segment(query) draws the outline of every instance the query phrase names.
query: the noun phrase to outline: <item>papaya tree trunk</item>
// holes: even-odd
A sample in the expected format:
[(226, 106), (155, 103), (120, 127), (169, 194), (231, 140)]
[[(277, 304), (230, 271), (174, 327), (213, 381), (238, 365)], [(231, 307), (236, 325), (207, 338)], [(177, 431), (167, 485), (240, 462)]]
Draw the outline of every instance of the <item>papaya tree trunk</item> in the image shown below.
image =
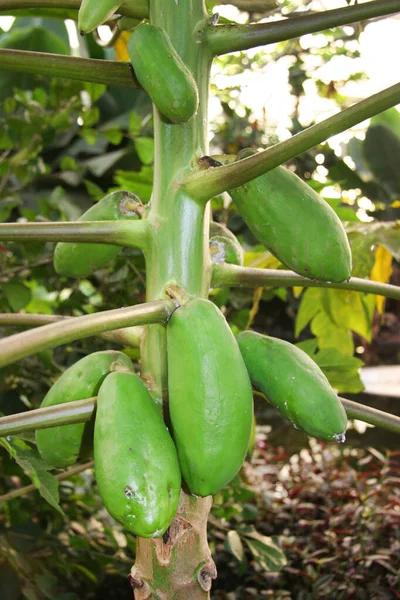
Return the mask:
[[(196, 80), (199, 92), (199, 109), (191, 120), (182, 124), (171, 124), (154, 108), (155, 155), (153, 191), (148, 219), (151, 228), (151, 241), (146, 251), (147, 301), (168, 297), (168, 286), (178, 286), (191, 296), (207, 297), (211, 278), (211, 267), (208, 249), (208, 233), (209, 227), (208, 210), (185, 193), (179, 185), (179, 179), (195, 165), (200, 157), (207, 154), (207, 114), (209, 75), (212, 58), (207, 44), (202, 41), (202, 33), (208, 19), (203, 3), (198, 0), (152, 0), (150, 4), (150, 19), (153, 24), (163, 28), (169, 35), (173, 45)], [(152, 599), (173, 600), (203, 600), (208, 599), (212, 581), (216, 576), (216, 571), (207, 542), (207, 520), (212, 501), (211, 497), (201, 499), (189, 496), (182, 491), (177, 515), (163, 538), (154, 540), (138, 538), (136, 562), (131, 573), (131, 582), (137, 600)], [(141, 374), (168, 421), (167, 364), (166, 333), (165, 326), (154, 325), (147, 327), (141, 346)], [(184, 349), (182, 349), (182, 364), (176, 368), (184, 368)]]

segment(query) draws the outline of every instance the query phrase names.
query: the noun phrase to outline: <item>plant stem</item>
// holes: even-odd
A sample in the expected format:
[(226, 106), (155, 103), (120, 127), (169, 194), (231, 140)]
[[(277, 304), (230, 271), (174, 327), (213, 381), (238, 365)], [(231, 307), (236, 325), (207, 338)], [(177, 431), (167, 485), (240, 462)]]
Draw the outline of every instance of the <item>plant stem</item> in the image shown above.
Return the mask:
[[(0, 327), (11, 326), (23, 326), (34, 327), (65, 320), (77, 318), (75, 317), (56, 315), (24, 313), (0, 313)], [(139, 347), (141, 337), (144, 332), (144, 327), (136, 326), (138, 327), (127, 327), (123, 329), (116, 329), (112, 331), (101, 333), (99, 337), (114, 343), (129, 347)]]
[(389, 298), (400, 299), (400, 287), (388, 284), (381, 283), (365, 279), (353, 277), (348, 281), (339, 283), (323, 282), (309, 279), (297, 274), (293, 271), (281, 270), (251, 268), (225, 264), (215, 264), (213, 268), (212, 287), (290, 287), (294, 286), (305, 287), (323, 287), (337, 289), (342, 289), (380, 295)]
[(23, 432), (48, 428), (90, 421), (96, 405), (96, 397), (94, 397), (37, 409), (0, 418), (0, 437), (4, 437), (18, 434)]
[[(91, 419), (96, 406), (96, 397), (70, 402), (54, 406), (42, 408), (0, 418), (0, 437), (4, 437), (19, 434), (23, 432), (79, 423), (87, 422)], [(391, 431), (395, 433), (400, 433), (400, 417), (370, 407), (344, 398), (340, 398), (348, 416), (351, 419), (356, 419), (383, 429)]]
[(55, 77), (59, 77), (120, 87), (137, 88), (141, 87), (136, 78), (130, 63), (68, 56), (41, 52), (37, 52), (9, 49), (0, 49), (0, 70), (19, 72)]
[(90, 221), (35, 223), (0, 223), (0, 241), (39, 241), (56, 242), (103, 243), (124, 246), (134, 247), (142, 249), (146, 247), (147, 238), (149, 226), (146, 220), (134, 220), (130, 221)]
[(16, 334), (0, 340), (0, 366), (6, 365), (46, 349), (56, 347), (84, 338), (122, 327), (155, 323), (166, 323), (176, 307), (176, 301), (171, 300), (152, 302), (124, 308), (110, 310), (84, 316), (76, 317), (72, 320), (58, 322), (42, 326), (36, 329)]
[[(12, 15), (18, 10), (25, 9), (45, 8), (54, 9), (65, 9), (78, 11), (82, 0), (0, 0), (0, 13)], [(129, 17), (142, 19), (147, 17), (149, 13), (148, 0), (124, 0), (118, 10), (118, 14)]]
[[(93, 468), (95, 462), (89, 461), (83, 464), (75, 466), (71, 468), (64, 472), (60, 473), (54, 476), (60, 481), (67, 479), (88, 469)], [(11, 500), (37, 490), (38, 488), (33, 484), (23, 487), (19, 488), (1, 496), (0, 497), (0, 504)]]
[(351, 419), (356, 419), (394, 433), (400, 434), (400, 417), (378, 410), (344, 398), (340, 398), (348, 416)]
[[(209, 75), (212, 57), (204, 38), (208, 18), (202, 0), (152, 0), (150, 7), (151, 24), (164, 28), (170, 37), (172, 43), (196, 81), (199, 93), (199, 110), (187, 123), (175, 124), (168, 123), (155, 107), (154, 116), (155, 157), (153, 190), (148, 218), (154, 232), (146, 252), (146, 297), (148, 301), (166, 297), (168, 287), (177, 286), (190, 296), (207, 297), (210, 279), (210, 261), (208, 249), (209, 216), (204, 204), (197, 202), (176, 183), (180, 174), (188, 171), (198, 158), (208, 153), (207, 132), (207, 118)], [(135, 589), (135, 599), (196, 600), (208, 600), (211, 580), (217, 574), (207, 542), (207, 517), (213, 500), (190, 497), (182, 492), (177, 514), (169, 529), (167, 538), (157, 540), (136, 538), (136, 561), (131, 573), (131, 582)], [(168, 402), (166, 330), (158, 326), (149, 326), (146, 331), (141, 351), (141, 374), (157, 403), (161, 405)]]
[(243, 25), (235, 24), (225, 24), (217, 25), (208, 29), (207, 38), (214, 55), (219, 55), (231, 52), (244, 50), (263, 45), (287, 40), (299, 37), (304, 34), (316, 32), (358, 21), (395, 13), (400, 11), (398, 0), (377, 0), (369, 2), (332, 10), (309, 14), (303, 14), (295, 18), (266, 23), (247, 24)]
[(396, 84), (354, 105), (323, 121), (308, 128), (289, 139), (279, 143), (263, 151), (237, 162), (218, 167), (213, 167), (190, 174), (187, 178), (182, 180), (181, 184), (187, 192), (199, 200), (207, 201), (212, 197), (226, 191), (240, 186), (260, 176), (287, 161), (306, 151), (332, 136), (342, 132), (359, 123), (395, 105), (400, 103), (400, 84)]

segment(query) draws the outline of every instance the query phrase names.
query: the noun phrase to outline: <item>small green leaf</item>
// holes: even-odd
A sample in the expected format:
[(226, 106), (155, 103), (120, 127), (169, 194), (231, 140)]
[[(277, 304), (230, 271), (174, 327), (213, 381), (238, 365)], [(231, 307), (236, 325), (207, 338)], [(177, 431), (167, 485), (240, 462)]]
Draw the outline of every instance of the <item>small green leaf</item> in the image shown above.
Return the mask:
[(103, 96), (107, 89), (107, 85), (99, 84), (95, 83), (85, 82), (84, 87), (85, 89), (89, 94), (92, 100), (92, 102), (95, 102)]
[(152, 163), (154, 159), (154, 142), (153, 138), (149, 137), (139, 137), (135, 139), (135, 147), (139, 158), (143, 164), (147, 165)]
[(75, 159), (71, 156), (65, 155), (67, 156), (63, 156), (60, 162), (60, 168), (63, 170), (75, 170), (79, 167), (78, 166)]
[(279, 572), (287, 563), (285, 555), (277, 543), (275, 539), (260, 534), (253, 528), (248, 528), (244, 534), (243, 539), (249, 547), (252, 553), (254, 558), (261, 568), (268, 572)]
[(22, 440), (17, 438), (11, 439), (0, 438), (0, 443), (16, 461), (31, 479), (33, 483), (38, 489), (43, 498), (60, 513), (65, 514), (59, 505), (58, 480), (48, 471), (51, 467), (42, 460), (38, 452)]
[(111, 144), (116, 145), (120, 144), (123, 138), (123, 134), (120, 128), (116, 127), (106, 130), (102, 130), (103, 135), (104, 135)]
[(322, 290), (315, 288), (307, 288), (303, 294), (300, 304), (295, 323), (295, 336), (297, 339), (302, 331), (317, 314), (321, 309), (321, 300)]
[(21, 283), (15, 283), (12, 282), (3, 284), (2, 288), (8, 302), (13, 312), (18, 312), (27, 305), (28, 305), (31, 300), (31, 293), (30, 289)]
[(350, 331), (342, 328), (333, 323), (326, 312), (321, 312), (312, 320), (311, 327), (311, 332), (318, 338), (318, 344), (321, 349), (324, 348), (336, 347), (343, 355), (353, 356), (354, 346), (352, 335)]
[(225, 548), (241, 563), (244, 561), (245, 557), (243, 544), (241, 539), (239, 535), (236, 531), (230, 530), (227, 535), (224, 544)]
[(79, 133), (85, 140), (89, 145), (94, 146), (98, 138), (98, 133), (96, 130), (92, 129), (81, 129)]
[(130, 116), (129, 123), (129, 134), (134, 137), (140, 134), (142, 121), (142, 117), (133, 111)]

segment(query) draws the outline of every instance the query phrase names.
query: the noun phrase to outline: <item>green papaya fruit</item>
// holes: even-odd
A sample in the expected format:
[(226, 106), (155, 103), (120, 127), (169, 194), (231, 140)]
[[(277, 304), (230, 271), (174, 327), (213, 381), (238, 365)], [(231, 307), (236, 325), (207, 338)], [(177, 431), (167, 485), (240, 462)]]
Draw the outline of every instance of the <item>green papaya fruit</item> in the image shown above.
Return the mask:
[(160, 537), (170, 525), (176, 512), (180, 495), (181, 476), (175, 446), (160, 414), (151, 396), (141, 379), (133, 373), (116, 372), (109, 375), (103, 383), (98, 393), (94, 437), (94, 449), (95, 473), (101, 498), (108, 512), (130, 532), (141, 537)]
[(118, 9), (122, 3), (122, 0), (82, 0), (78, 15), (78, 28), (81, 33), (89, 33), (107, 21)]
[(163, 29), (150, 24), (144, 23), (134, 30), (128, 41), (128, 50), (131, 62), (137, 79), (149, 95), (152, 101), (163, 116), (173, 123), (182, 123), (188, 121), (197, 111), (199, 101), (197, 85), (191, 73), (173, 46), (168, 35)]
[(215, 305), (208, 300), (196, 298), (188, 302), (174, 311), (167, 326), (169, 408), (173, 435), (180, 463), (182, 475), (191, 493), (200, 496), (207, 496), (216, 493), (233, 479), (243, 464), (248, 447), (251, 433), (253, 409), (252, 389), (248, 374), (235, 339), (223, 315)]
[[(54, 268), (59, 275), (75, 277), (88, 276), (98, 269), (105, 267), (108, 263), (116, 257), (121, 250), (120, 246), (104, 243), (82, 243), (60, 242), (56, 244), (54, 255)], [(138, 219), (144, 208), (138, 197), (128, 192), (120, 191), (110, 193), (84, 213), (78, 220), (85, 221), (126, 220)]]
[[(351, 276), (351, 251), (345, 230), (340, 220), (332, 208), (309, 186), (295, 174), (283, 167), (278, 167), (261, 176), (229, 192), (240, 214), (256, 238), (262, 243), (280, 260), (293, 271), (310, 278), (323, 281), (342, 282)], [(244, 158), (253, 151), (247, 151), (239, 157)]]
[(252, 382), (254, 386), (267, 396), (268, 400), (297, 428), (301, 429), (311, 436), (328, 441), (344, 442), (347, 423), (347, 416), (340, 400), (330, 385), (327, 379), (319, 367), (304, 351), (285, 341), (245, 330), (236, 337)]
[[(96, 396), (103, 381), (108, 374), (118, 368), (133, 370), (133, 365), (130, 359), (123, 353), (116, 351), (99, 351), (91, 354), (81, 359), (66, 370), (53, 385), (41, 403), (41, 408), (52, 406), (86, 398)], [(62, 468), (74, 464), (78, 459), (82, 460), (87, 457), (87, 445), (92, 446), (92, 438), (89, 440), (93, 425), (91, 421), (87, 423), (80, 423), (37, 430), (35, 436), (38, 449), (44, 460), (54, 467)]]
[(210, 254), (212, 262), (221, 263), (225, 262), (230, 264), (243, 265), (244, 259), (243, 249), (236, 237), (228, 228), (216, 222), (210, 222), (210, 235), (209, 242)]

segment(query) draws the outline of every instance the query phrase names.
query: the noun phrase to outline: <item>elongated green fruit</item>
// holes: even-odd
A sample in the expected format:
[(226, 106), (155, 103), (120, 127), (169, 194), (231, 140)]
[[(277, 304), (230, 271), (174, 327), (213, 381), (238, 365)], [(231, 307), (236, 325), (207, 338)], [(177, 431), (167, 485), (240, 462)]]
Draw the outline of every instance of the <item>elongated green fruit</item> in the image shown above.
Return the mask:
[(171, 524), (177, 509), (180, 491), (181, 477), (176, 450), (171, 437), (153, 400), (144, 384), (139, 377), (132, 373), (115, 372), (108, 376), (102, 385), (98, 394), (94, 436), (94, 449), (95, 473), (101, 497), (108, 512), (129, 531), (141, 537), (160, 537)]
[[(81, 359), (66, 370), (53, 385), (41, 403), (41, 407), (47, 407), (95, 396), (98, 392), (101, 385), (106, 376), (116, 369), (126, 369), (133, 370), (133, 365), (130, 359), (123, 353), (116, 351), (101, 351), (89, 355)], [(88, 439), (92, 432), (93, 424), (90, 420), (87, 424), (81, 423), (38, 430), (35, 435), (39, 451), (44, 460), (54, 467), (62, 468), (73, 464), (87, 453), (86, 445), (92, 446), (92, 439)]]
[(349, 278), (351, 274), (351, 251), (345, 230), (340, 220), (334, 211), (315, 191), (292, 172), (282, 167), (278, 167), (244, 185), (229, 192), (239, 211), (252, 233), (280, 260), (289, 268), (300, 274), (313, 279), (325, 281), (340, 282)]
[(169, 407), (174, 440), (177, 448), (182, 474), (190, 491), (195, 495), (204, 496), (214, 494), (231, 481), (241, 467), (245, 458), (251, 434), (253, 407), (251, 384), (246, 368), (235, 339), (223, 315), (213, 303), (204, 299), (194, 299), (174, 311), (167, 327)]
[(82, 0), (78, 15), (78, 29), (83, 33), (89, 33), (107, 21), (118, 9), (122, 5), (122, 0)]
[(303, 351), (288, 342), (253, 332), (246, 331), (238, 335), (237, 340), (252, 382), (254, 386), (267, 396), (268, 400), (296, 427), (303, 430), (309, 435), (323, 440), (344, 442), (347, 423), (346, 413), (337, 395), (331, 387), (326, 377), (316, 363)]
[(216, 222), (210, 222), (210, 233), (209, 244), (211, 260), (216, 263), (221, 263), (225, 262), (230, 264), (243, 265), (244, 260), (243, 249), (236, 237), (228, 228)]
[[(98, 269), (104, 268), (108, 263), (116, 257), (121, 250), (120, 246), (109, 244), (58, 242), (54, 252), (54, 268), (59, 275), (75, 277), (88, 276)], [(118, 191), (107, 195), (83, 214), (78, 220), (85, 221), (126, 220), (138, 219), (144, 207), (138, 197), (128, 192)]]
[(143, 24), (134, 30), (128, 41), (128, 51), (137, 79), (149, 95), (151, 99), (162, 115), (173, 123), (182, 123), (188, 121), (197, 110), (199, 101), (197, 86), (192, 74), (174, 48), (166, 32), (162, 29), (150, 24)]

